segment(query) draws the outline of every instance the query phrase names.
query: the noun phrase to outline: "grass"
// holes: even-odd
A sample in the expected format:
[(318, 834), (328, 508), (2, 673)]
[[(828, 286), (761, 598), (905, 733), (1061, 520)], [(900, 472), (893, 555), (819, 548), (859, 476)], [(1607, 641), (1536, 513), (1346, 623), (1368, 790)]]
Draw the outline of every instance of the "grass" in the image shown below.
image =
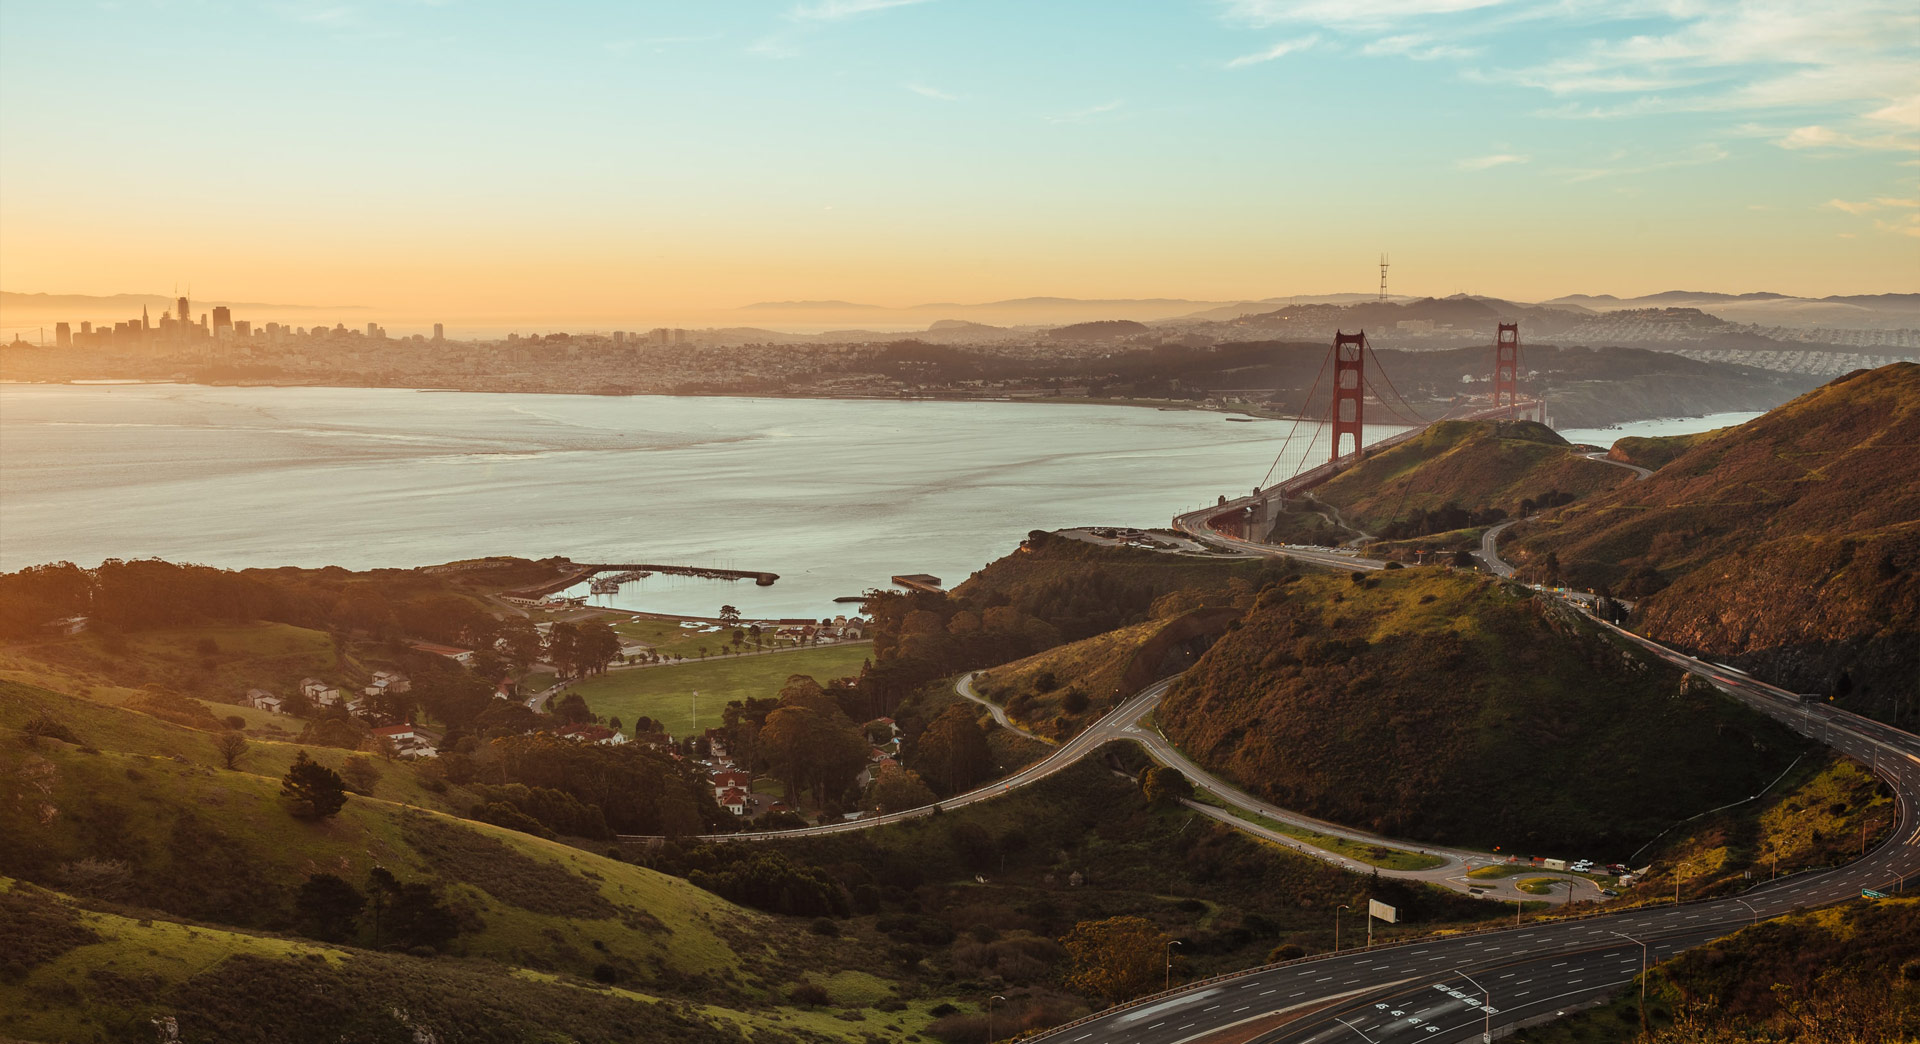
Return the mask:
[[(581, 695), (595, 713), (604, 717), (618, 716), (628, 726), (642, 716), (652, 718), (677, 737), (722, 723), (725, 705), (732, 700), (775, 696), (791, 674), (809, 675), (824, 683), (829, 679), (857, 674), (862, 664), (872, 655), (871, 644), (853, 643), (762, 655), (717, 658), (668, 666), (612, 671), (588, 679), (567, 690)], [(699, 721), (694, 722), (691, 693), (698, 691)]]
[(1296, 839), (1318, 848), (1354, 859), (1383, 869), (1398, 870), (1424, 870), (1444, 865), (1445, 860), (1436, 856), (1358, 842), (1342, 837), (1327, 834), (1251, 812), (1225, 802), (1203, 790), (1196, 790), (1194, 797), (1199, 802), (1223, 809), (1238, 818)]
[(1516, 888), (1529, 894), (1542, 895), (1552, 895), (1556, 885), (1564, 882), (1560, 879), (1545, 877), (1539, 877), (1520, 881), (1516, 884)]
[(335, 677), (339, 672), (331, 639), (323, 632), (277, 623), (230, 624), (131, 632), (111, 642), (93, 631), (43, 641), (12, 643), (0, 650), (0, 677), (68, 692), (106, 703), (120, 704), (144, 686), (152, 685), (216, 703), (240, 699), (249, 688), (262, 688), (284, 695), (305, 676)]

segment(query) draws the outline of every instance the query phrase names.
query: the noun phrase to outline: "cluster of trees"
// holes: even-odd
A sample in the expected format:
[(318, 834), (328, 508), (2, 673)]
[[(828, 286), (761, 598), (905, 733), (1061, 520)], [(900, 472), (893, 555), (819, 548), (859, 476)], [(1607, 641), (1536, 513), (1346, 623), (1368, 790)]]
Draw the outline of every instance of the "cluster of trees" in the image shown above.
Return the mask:
[(612, 839), (613, 834), (600, 807), (582, 801), (573, 794), (559, 789), (521, 784), (486, 785), (477, 783), (469, 786), (480, 798), (470, 812), (471, 818), (547, 838), (562, 836), (600, 840)]
[[(606, 829), (615, 833), (678, 836), (707, 832), (723, 820), (704, 777), (694, 767), (674, 762), (661, 753), (638, 744), (611, 746), (577, 743), (543, 732), (503, 735), (483, 745), (473, 744), (469, 753), (455, 751), (440, 758), (447, 780), (455, 784), (486, 783), (486, 804), (502, 804), (557, 833), (573, 833), (576, 828), (593, 829), (595, 811)], [(543, 789), (571, 798), (575, 805), (536, 793)], [(525, 795), (507, 785), (520, 784), (527, 788)]]
[(832, 877), (816, 869), (795, 863), (779, 853), (761, 851), (750, 858), (712, 869), (694, 869), (687, 877), (691, 883), (734, 902), (776, 913), (798, 916), (848, 916), (851, 911), (845, 894)]
[(1501, 508), (1465, 509), (1450, 501), (1435, 509), (1416, 508), (1407, 518), (1396, 520), (1381, 527), (1378, 536), (1391, 540), (1409, 539), (1478, 526), (1494, 525), (1507, 519), (1507, 512)]
[(834, 812), (846, 805), (858, 776), (866, 766), (871, 747), (867, 739), (842, 706), (839, 700), (809, 676), (791, 675), (775, 700), (752, 700), (728, 707), (725, 719), (733, 753), (743, 764), (767, 770), (785, 784), (787, 801), (797, 803), (802, 793), (810, 791), (816, 803)]
[(328, 942), (358, 942), (364, 936), (375, 949), (386, 946), (443, 951), (460, 932), (460, 918), (443, 903), (437, 889), (427, 882), (402, 882), (384, 867), (376, 866), (369, 871), (365, 892), (333, 873), (312, 874), (297, 890), (294, 901), (295, 920), (303, 934)]

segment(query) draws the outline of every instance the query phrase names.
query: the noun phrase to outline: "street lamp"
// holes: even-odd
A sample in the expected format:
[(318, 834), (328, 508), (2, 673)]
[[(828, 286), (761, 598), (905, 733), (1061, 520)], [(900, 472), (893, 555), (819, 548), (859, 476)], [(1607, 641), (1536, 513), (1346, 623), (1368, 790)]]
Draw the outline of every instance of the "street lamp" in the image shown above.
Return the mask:
[(1335, 943), (1334, 952), (1337, 954), (1340, 950), (1339, 940), (1340, 932), (1340, 911), (1352, 909), (1348, 904), (1340, 904), (1336, 909), (1336, 922)]
[(1640, 990), (1639, 1011), (1642, 1033), (1646, 1033), (1647, 1023), (1645, 997), (1649, 955), (1647, 944), (1630, 936), (1615, 931), (1610, 933), (1637, 944), (1641, 946), (1643, 951), (1643, 960), (1640, 978)]
[(987, 1043), (991, 1044), (996, 1039), (993, 1028), (994, 1002), (1003, 1002), (1007, 999), (1003, 996), (995, 995), (988, 1000), (987, 1007)]
[(1734, 899), (1735, 902), (1746, 907), (1753, 914), (1753, 924), (1757, 925), (1760, 918), (1757, 910), (1753, 905), (1743, 900), (1738, 899)]
[(1459, 971), (1460, 976), (1483, 991), (1483, 1044), (1491, 1044), (1492, 1039), (1490, 1029), (1491, 1009), (1491, 999), (1489, 990), (1463, 971)]
[(1171, 963), (1171, 951), (1173, 947), (1181, 945), (1180, 940), (1176, 940), (1170, 939), (1166, 944), (1165, 979), (1164, 988), (1170, 989)]

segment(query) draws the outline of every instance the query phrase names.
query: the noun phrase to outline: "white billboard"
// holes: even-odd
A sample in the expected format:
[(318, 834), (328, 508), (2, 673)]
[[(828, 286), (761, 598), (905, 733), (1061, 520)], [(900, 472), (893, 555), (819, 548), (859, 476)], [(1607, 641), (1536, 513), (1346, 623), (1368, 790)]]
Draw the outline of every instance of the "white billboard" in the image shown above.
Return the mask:
[(1389, 923), (1397, 923), (1397, 908), (1375, 900), (1369, 899), (1368, 908), (1369, 915)]

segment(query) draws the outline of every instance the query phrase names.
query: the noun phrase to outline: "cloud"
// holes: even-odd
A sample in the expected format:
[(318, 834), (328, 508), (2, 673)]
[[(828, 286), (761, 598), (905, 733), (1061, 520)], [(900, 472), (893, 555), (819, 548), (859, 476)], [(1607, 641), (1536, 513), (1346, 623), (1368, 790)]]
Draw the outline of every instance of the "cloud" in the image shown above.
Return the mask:
[(1857, 135), (1843, 133), (1822, 125), (1811, 125), (1793, 129), (1775, 143), (1788, 150), (1815, 149), (1834, 149), (1845, 148), (1871, 150), (1920, 151), (1920, 138), (1896, 133)]
[(1824, 206), (1840, 210), (1853, 215), (1861, 215), (1877, 209), (1877, 205), (1872, 202), (1864, 201), (1852, 202), (1836, 198), (1828, 201)]
[(1880, 206), (1891, 208), (1920, 208), (1920, 199), (1878, 197), (1873, 201)]
[(954, 101), (959, 100), (959, 96), (927, 85), (909, 82), (901, 85), (906, 89), (914, 93), (930, 98), (945, 101)]
[(1117, 110), (1123, 106), (1124, 100), (1117, 99), (1110, 102), (1064, 113), (1044, 116), (1045, 121), (1057, 123), (1069, 123), (1084, 122), (1093, 117)]
[(800, 5), (792, 10), (792, 17), (803, 20), (834, 21), (889, 9), (920, 4), (928, 0), (821, 0), (816, 3)]
[(1225, 64), (1229, 68), (1238, 68), (1271, 61), (1314, 46), (1320, 41), (1318, 34), (1281, 41), (1264, 50), (1232, 59)]
[(1611, 157), (1617, 165), (1589, 168), (1574, 168), (1563, 171), (1573, 183), (1616, 177), (1630, 176), (1670, 169), (1708, 164), (1726, 159), (1731, 154), (1716, 143), (1703, 143), (1675, 156), (1662, 159), (1648, 159), (1635, 163), (1621, 163), (1627, 156), (1620, 154)]
[(1457, 168), (1466, 171), (1481, 171), (1504, 165), (1525, 163), (1530, 161), (1529, 156), (1506, 153), (1496, 153), (1484, 156), (1462, 159), (1456, 162)]
[[(1528, 88), (1571, 99), (1633, 96), (1625, 105), (1573, 105), (1543, 114), (1585, 118), (1624, 117), (1666, 112), (1792, 112), (1834, 135), (1825, 140), (1796, 139), (1792, 147), (1900, 149), (1908, 131), (1920, 129), (1920, 95), (1914, 94), (1914, 69), (1920, 61), (1920, 12), (1907, 0), (1687, 0), (1219, 0), (1224, 20), (1261, 31), (1288, 25), (1330, 34), (1327, 44), (1368, 55), (1462, 62), (1461, 75), (1477, 82)], [(1500, 63), (1467, 61), (1497, 48)]]

